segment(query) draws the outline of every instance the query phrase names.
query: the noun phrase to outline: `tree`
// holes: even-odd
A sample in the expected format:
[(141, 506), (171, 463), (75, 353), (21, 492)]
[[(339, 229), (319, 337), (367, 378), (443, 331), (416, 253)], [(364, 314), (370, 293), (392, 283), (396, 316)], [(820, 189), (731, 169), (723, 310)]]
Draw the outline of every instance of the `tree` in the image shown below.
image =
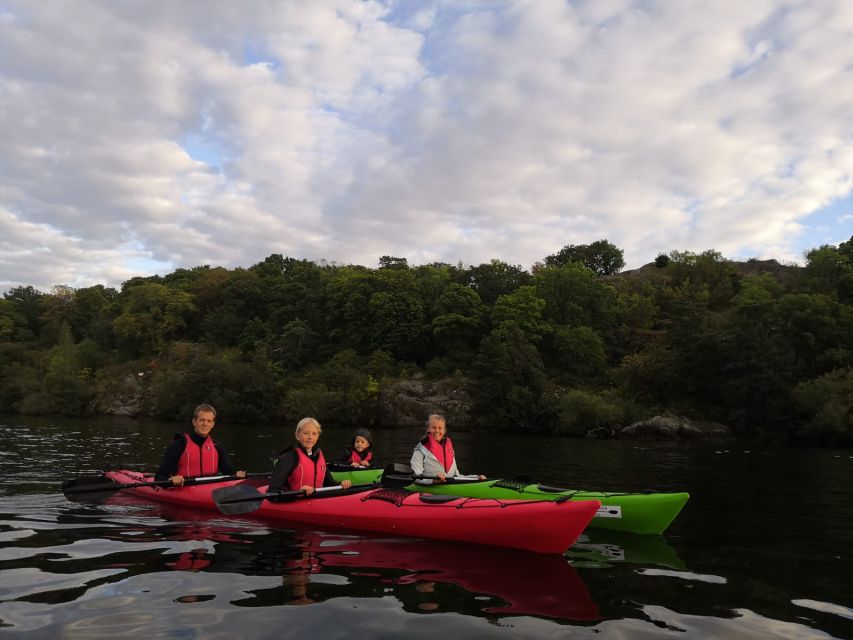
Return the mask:
[(488, 264), (484, 263), (478, 266), (469, 267), (466, 274), (466, 284), (474, 289), (486, 305), (492, 305), (500, 295), (511, 293), (521, 286), (531, 284), (531, 275), (517, 265), (512, 265), (493, 258)]
[(607, 358), (604, 341), (593, 329), (583, 326), (573, 327), (559, 326), (548, 339), (549, 347), (546, 351), (549, 362), (556, 371), (556, 375), (563, 383), (576, 386), (594, 385), (605, 377), (607, 370)]
[(41, 330), (41, 316), (43, 308), (43, 298), (46, 295), (30, 286), (24, 287), (15, 287), (4, 294), (4, 299), (8, 301), (14, 305), (14, 309), (24, 317), (27, 329), (31, 335), (37, 338), (40, 334)]
[(484, 307), (477, 292), (470, 288), (456, 283), (448, 285), (435, 305), (436, 316), (432, 319), (431, 329), (438, 352), (453, 355), (460, 355), (467, 358), (476, 347), (482, 335), (484, 312)]
[(558, 324), (575, 326), (586, 325), (602, 332), (611, 329), (618, 319), (617, 293), (615, 289), (598, 278), (588, 269), (576, 263), (571, 263), (558, 267), (546, 267), (539, 270), (535, 276), (536, 292), (546, 303), (543, 315), (545, 320), (554, 325)]
[(551, 328), (543, 318), (543, 313), (546, 306), (546, 301), (537, 295), (536, 286), (527, 285), (518, 288), (515, 292), (502, 295), (496, 300), (491, 313), (491, 321), (494, 326), (499, 326), (507, 322), (512, 323), (520, 329), (527, 340), (534, 344), (538, 344), (544, 335), (549, 332)]
[(817, 378), (802, 382), (794, 389), (794, 395), (804, 418), (801, 433), (805, 435), (818, 435), (826, 439), (844, 443), (853, 442), (853, 378), (853, 368), (843, 368), (835, 370)]
[(115, 331), (128, 345), (145, 353), (154, 354), (161, 350), (169, 339), (176, 338), (186, 325), (186, 320), (195, 309), (191, 293), (173, 289), (159, 283), (144, 283), (133, 287), (127, 292), (122, 294), (124, 301), (121, 315), (114, 321)]
[(625, 264), (623, 251), (606, 240), (599, 240), (587, 245), (566, 245), (558, 253), (550, 255), (545, 258), (545, 266), (558, 267), (577, 262), (599, 275), (614, 275), (623, 269)]
[(416, 360), (422, 355), (425, 333), (425, 325), (423, 305), (419, 297), (411, 292), (401, 292), (381, 291), (372, 295), (369, 302), (369, 310), (372, 327), (370, 345), (373, 350), (386, 350), (401, 360)]
[(534, 430), (542, 428), (543, 403), (542, 398), (546, 381), (542, 360), (535, 346), (528, 341), (518, 327), (508, 322), (492, 331), (482, 342), (473, 367), (472, 395), (476, 403), (478, 419), (485, 425), (497, 430), (504, 429)]
[(379, 269), (398, 269), (405, 270), (409, 268), (408, 263), (406, 258), (401, 258), (384, 255), (379, 258)]

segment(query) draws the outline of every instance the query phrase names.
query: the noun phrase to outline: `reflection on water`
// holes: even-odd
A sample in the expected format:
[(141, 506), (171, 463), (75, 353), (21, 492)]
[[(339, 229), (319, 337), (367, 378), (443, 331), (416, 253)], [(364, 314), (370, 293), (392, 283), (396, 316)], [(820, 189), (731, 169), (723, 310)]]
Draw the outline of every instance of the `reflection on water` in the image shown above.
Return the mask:
[[(853, 571), (848, 549), (853, 513), (850, 491), (853, 463), (849, 457), (817, 450), (721, 451), (696, 445), (663, 445), (662, 449), (631, 443), (591, 443), (557, 439), (459, 434), (460, 450), (471, 453), (464, 466), (495, 475), (500, 452), (517, 451), (501, 475), (525, 472), (552, 484), (616, 490), (689, 489), (694, 497), (665, 536), (643, 536), (589, 529), (563, 557), (440, 542), (285, 529), (148, 504), (118, 492), (92, 504), (69, 503), (59, 492), (60, 480), (99, 471), (105, 466), (151, 469), (175, 425), (154, 426), (110, 420), (102, 424), (36, 422), (11, 427), (0, 424), (0, 607), (0, 634), (23, 638), (286, 637), (291, 630), (325, 637), (433, 638), (438, 636), (474, 638), (657, 637), (690, 638), (853, 638), (853, 593), (848, 577)], [(251, 470), (260, 470), (276, 435), (267, 430), (239, 441), (225, 429), (223, 437)], [(379, 434), (379, 440), (393, 452), (408, 447), (406, 434)], [(323, 435), (329, 449), (345, 443), (350, 434), (331, 430)], [(512, 464), (540, 459), (548, 462), (540, 468), (513, 469)]]

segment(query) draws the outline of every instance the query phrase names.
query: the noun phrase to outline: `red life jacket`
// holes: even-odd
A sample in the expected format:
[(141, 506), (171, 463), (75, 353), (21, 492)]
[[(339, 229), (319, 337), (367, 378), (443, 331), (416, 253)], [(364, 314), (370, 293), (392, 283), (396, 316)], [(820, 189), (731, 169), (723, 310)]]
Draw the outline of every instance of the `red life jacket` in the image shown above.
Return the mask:
[(326, 474), (326, 462), (323, 454), (321, 450), (317, 450), (318, 455), (316, 463), (309, 457), (301, 447), (295, 447), (298, 461), (296, 466), (288, 479), (289, 486), (291, 490), (298, 490), (307, 485), (316, 488), (322, 487)]
[(351, 462), (356, 463), (367, 462), (369, 465), (374, 455), (368, 449), (365, 455), (363, 455), (357, 451), (353, 447), (351, 450)]
[(212, 475), (216, 475), (218, 471), (218, 453), (212, 438), (208, 435), (200, 448), (193, 440), (189, 433), (182, 433), (185, 440), (185, 448), (178, 462), (177, 474), (190, 478)]
[(210, 565), (213, 561), (196, 556), (193, 552), (185, 552), (179, 556), (178, 560), (174, 563), (168, 563), (177, 570), (183, 570), (198, 571)]
[(453, 464), (455, 459), (454, 449), (450, 437), (446, 436), (443, 440), (443, 445), (439, 442), (431, 435), (427, 435), (423, 443), (425, 447), (443, 466), (445, 471), (449, 471)]

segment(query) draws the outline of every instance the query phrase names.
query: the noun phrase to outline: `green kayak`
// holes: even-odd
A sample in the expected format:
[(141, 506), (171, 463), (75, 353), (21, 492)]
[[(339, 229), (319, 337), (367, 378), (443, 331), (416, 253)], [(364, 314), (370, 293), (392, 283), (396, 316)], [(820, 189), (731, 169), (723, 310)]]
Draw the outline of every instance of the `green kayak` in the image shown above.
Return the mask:
[[(656, 493), (650, 492), (636, 493), (606, 492), (570, 489), (546, 486), (528, 481), (499, 479), (482, 481), (460, 480), (436, 485), (407, 484), (405, 488), (414, 491), (476, 498), (530, 500), (599, 500), (602, 504), (589, 526), (598, 528), (644, 534), (660, 534), (672, 523), (690, 497), (687, 492), (674, 492)], [(378, 482), (384, 477), (382, 468), (354, 471), (332, 472), (336, 482), (349, 479), (355, 484)], [(394, 480), (405, 476), (394, 474)], [(386, 469), (384, 478), (388, 478), (389, 473)]]

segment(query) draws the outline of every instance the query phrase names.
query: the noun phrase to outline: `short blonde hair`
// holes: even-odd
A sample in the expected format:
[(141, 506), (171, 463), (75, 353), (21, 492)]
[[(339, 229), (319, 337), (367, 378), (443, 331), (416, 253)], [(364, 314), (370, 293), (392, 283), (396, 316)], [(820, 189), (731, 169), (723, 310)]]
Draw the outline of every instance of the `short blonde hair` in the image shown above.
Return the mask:
[(322, 433), (322, 427), (316, 419), (312, 417), (305, 417), (299, 421), (294, 432), (297, 437), (302, 427), (308, 424), (312, 424), (316, 426), (319, 433)]

